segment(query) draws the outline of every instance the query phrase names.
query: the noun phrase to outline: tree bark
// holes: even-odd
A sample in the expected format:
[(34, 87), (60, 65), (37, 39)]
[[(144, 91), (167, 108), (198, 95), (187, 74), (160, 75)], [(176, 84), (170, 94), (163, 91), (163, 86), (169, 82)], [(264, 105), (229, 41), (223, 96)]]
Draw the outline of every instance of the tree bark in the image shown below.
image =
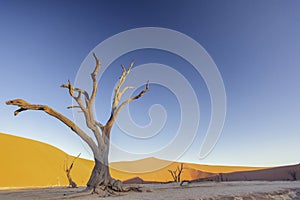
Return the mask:
[(74, 165), (74, 163), (76, 160), (81, 154), (81, 153), (76, 157), (74, 158), (69, 168), (67, 162), (65, 164), (65, 169), (69, 183), (69, 187), (76, 188), (77, 186), (77, 185), (73, 180), (70, 173), (71, 173), (71, 171)]
[(99, 152), (100, 152), (99, 156), (94, 158), (95, 162), (95, 164), (91, 174), (91, 176), (87, 184), (87, 188), (100, 195), (101, 196), (107, 196), (116, 192), (120, 192), (128, 190), (127, 189), (123, 187), (122, 182), (111, 177), (109, 169), (108, 157), (109, 153), (110, 141), (110, 132), (112, 127), (108, 125), (107, 125), (102, 128), (102, 135), (104, 143), (105, 144), (99, 147)]
[(108, 164), (109, 145), (110, 145), (109, 137), (111, 128), (110, 128), (106, 126), (102, 128), (102, 137), (104, 142), (102, 146), (99, 146), (99, 155), (94, 157), (95, 163), (91, 176), (87, 184), (87, 187), (92, 189), (94, 190), (98, 187), (104, 186), (108, 186), (109, 182), (111, 181), (111, 177)]
[(91, 176), (87, 184), (87, 187), (94, 189), (98, 187), (99, 186), (104, 185), (108, 185), (108, 182), (109, 184), (111, 178), (109, 170), (109, 167), (101, 161), (95, 158), (95, 164), (91, 174)]
[(69, 187), (74, 188), (78, 187), (77, 186), (77, 184), (73, 181), (69, 172), (70, 171), (66, 171), (69, 184)]

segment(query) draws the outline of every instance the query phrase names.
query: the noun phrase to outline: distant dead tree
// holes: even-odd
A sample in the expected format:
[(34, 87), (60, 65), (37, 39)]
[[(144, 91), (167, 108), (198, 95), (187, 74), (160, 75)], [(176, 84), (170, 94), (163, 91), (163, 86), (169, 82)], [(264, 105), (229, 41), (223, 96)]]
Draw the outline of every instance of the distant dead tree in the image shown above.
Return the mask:
[(219, 181), (222, 182), (224, 181), (223, 177), (223, 173), (219, 173)]
[(174, 170), (168, 170), (172, 177), (174, 182), (181, 182), (181, 175), (184, 168), (183, 167), (183, 163), (181, 163), (180, 166), (176, 166), (178, 167)]
[(72, 180), (71, 175), (72, 174), (70, 174), (73, 167), (74, 163), (76, 160), (81, 154), (81, 153), (76, 157), (74, 158), (70, 166), (68, 168), (68, 164), (69, 163), (65, 162), (65, 170), (69, 183), (69, 187), (76, 188), (77, 186), (77, 184)]
[(108, 164), (108, 158), (110, 143), (110, 136), (112, 127), (118, 115), (124, 106), (141, 97), (149, 90), (149, 83), (147, 82), (146, 86), (140, 93), (125, 100), (121, 104), (120, 102), (122, 95), (129, 89), (134, 87), (128, 86), (121, 88), (125, 81), (133, 66), (133, 61), (127, 70), (122, 64), (122, 73), (114, 90), (114, 95), (111, 107), (111, 113), (109, 118), (105, 124), (103, 124), (96, 120), (93, 109), (98, 87), (97, 75), (100, 69), (101, 62), (94, 53), (93, 55), (96, 65), (93, 72), (91, 73), (92, 85), (91, 95), (85, 90), (80, 88), (74, 87), (68, 79), (68, 84), (62, 84), (61, 87), (67, 89), (71, 97), (75, 100), (76, 104), (68, 107), (68, 109), (80, 109), (85, 118), (86, 126), (90, 129), (94, 136), (95, 140), (71, 120), (47, 105), (32, 104), (22, 99), (18, 99), (10, 100), (5, 103), (9, 105), (19, 106), (19, 109), (14, 112), (15, 116), (24, 111), (31, 110), (35, 110), (42, 111), (59, 120), (67, 126), (85, 142), (91, 148), (94, 158), (95, 164), (93, 169), (85, 191), (80, 194), (85, 195), (95, 193), (103, 197), (120, 192), (124, 192), (132, 190), (138, 191), (142, 190), (138, 187), (124, 187), (122, 182), (111, 177)]
[(288, 172), (292, 179), (292, 181), (296, 181), (297, 179), (297, 174), (296, 170), (292, 169), (294, 170), (291, 170)]

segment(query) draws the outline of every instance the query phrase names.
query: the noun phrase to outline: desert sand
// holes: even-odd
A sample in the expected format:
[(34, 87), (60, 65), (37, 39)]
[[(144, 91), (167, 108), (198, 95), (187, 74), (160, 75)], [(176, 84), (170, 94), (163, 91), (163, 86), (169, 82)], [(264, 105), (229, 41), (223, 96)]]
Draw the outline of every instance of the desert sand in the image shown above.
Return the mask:
[[(199, 199), (206, 200), (223, 199), (234, 200), (259, 199), (261, 200), (266, 199), (295, 200), (300, 199), (300, 181), (278, 181), (272, 182), (252, 181), (250, 182), (213, 182), (193, 183), (182, 187), (175, 183), (163, 184), (146, 184), (142, 186), (152, 190), (152, 192), (134, 192), (122, 193), (121, 196), (113, 196), (104, 198), (110, 200), (143, 200), (164, 199), (193, 200)], [(19, 199), (30, 200), (39, 199), (43, 200), (56, 199), (62, 199), (68, 195), (73, 194), (83, 189), (84, 188), (78, 188), (74, 189), (63, 187), (55, 187), (51, 188), (18, 190), (12, 190), (0, 191), (0, 200), (12, 200)], [(72, 198), (78, 200), (95, 200), (100, 198), (96, 196), (90, 195), (88, 196)]]
[[(48, 144), (28, 139), (0, 133), (0, 156), (1, 160), (0, 173), (0, 188), (7, 187), (13, 188), (26, 187), (38, 187), (61, 186), (67, 186), (68, 182), (64, 169), (64, 166), (66, 162), (70, 165), (74, 157), (67, 154), (59, 149)], [(146, 159), (134, 161), (110, 163), (111, 173), (114, 178), (124, 181), (135, 177), (139, 177), (145, 181), (165, 182), (173, 180), (167, 169), (175, 170), (179, 163), (162, 160), (154, 158), (146, 158)], [(184, 166), (185, 169), (182, 175), (182, 179), (187, 180), (191, 180), (211, 176), (211, 173), (224, 173), (242, 171), (261, 169), (262, 168), (226, 166), (213, 166), (185, 163)], [(73, 180), (80, 186), (84, 186), (87, 182), (94, 164), (93, 161), (79, 158), (75, 163), (71, 173)], [(160, 165), (162, 163), (167, 163), (166, 167), (157, 170), (144, 173), (133, 173), (131, 172), (146, 171), (148, 167)], [(125, 170), (125, 172), (118, 170), (119, 169)]]

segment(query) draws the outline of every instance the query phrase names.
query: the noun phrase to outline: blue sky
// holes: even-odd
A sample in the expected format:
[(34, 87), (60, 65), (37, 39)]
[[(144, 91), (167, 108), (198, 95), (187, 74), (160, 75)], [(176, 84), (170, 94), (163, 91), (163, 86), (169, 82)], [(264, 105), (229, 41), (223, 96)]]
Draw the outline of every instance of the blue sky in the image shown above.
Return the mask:
[[(106, 39), (120, 32), (139, 27), (164, 27), (184, 33), (202, 45), (214, 60), (222, 76), (226, 90), (227, 100), (227, 116), (222, 134), (213, 151), (204, 160), (199, 160), (199, 151), (210, 116), (210, 100), (205, 84), (188, 63), (175, 55), (156, 50), (144, 50), (136, 51), (118, 58), (104, 74), (100, 82), (100, 88), (96, 105), (98, 118), (104, 123), (108, 116), (112, 89), (121, 71), (119, 67), (120, 63), (128, 65), (131, 59), (135, 59), (137, 65), (154, 62), (167, 64), (177, 70), (189, 80), (196, 93), (201, 111), (201, 119), (199, 131), (191, 147), (180, 159), (184, 161), (209, 164), (232, 165), (272, 166), (299, 163), (300, 117), (300, 39), (300, 2), (296, 1), (160, 1), (0, 1), (0, 72), (1, 76), (0, 119), (0, 132), (7, 133), (46, 142), (74, 155), (81, 152), (84, 157), (90, 156), (78, 137), (61, 123), (40, 112), (27, 111), (16, 117), (13, 116), (14, 107), (4, 105), (7, 99), (22, 98), (33, 103), (47, 104), (71, 118), (73, 113), (65, 108), (72, 103), (67, 91), (58, 87), (69, 79), (74, 82), (80, 65), (93, 48)], [(180, 121), (180, 113), (177, 100), (168, 89), (153, 84), (149, 93), (137, 102), (133, 102), (130, 107), (133, 119), (140, 125), (149, 124), (148, 108), (154, 104), (161, 104), (168, 113), (167, 122), (158, 140), (131, 143), (128, 139), (124, 138), (117, 127), (112, 130), (113, 141), (132, 151), (146, 151), (170, 140)], [(112, 161), (137, 158), (114, 155)], [(168, 160), (168, 154), (161, 157)]]

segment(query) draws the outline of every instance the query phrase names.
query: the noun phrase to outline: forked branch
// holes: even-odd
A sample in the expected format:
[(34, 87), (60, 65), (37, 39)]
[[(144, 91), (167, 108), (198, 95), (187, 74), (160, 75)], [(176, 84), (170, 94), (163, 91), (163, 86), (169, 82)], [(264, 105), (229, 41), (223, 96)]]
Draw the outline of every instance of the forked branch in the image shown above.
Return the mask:
[(143, 96), (147, 91), (148, 93), (149, 87), (149, 82), (147, 82), (144, 90), (143, 90), (137, 95), (126, 100), (118, 107), (114, 113), (115, 117), (117, 117), (117, 116), (123, 107), (132, 101), (138, 99)]
[(15, 116), (19, 114), (20, 112), (30, 110), (41, 110), (64, 123), (66, 125), (72, 130), (83, 140), (90, 146), (93, 152), (93, 153), (98, 154), (98, 150), (97, 147), (92, 138), (91, 138), (81, 129), (72, 121), (60, 113), (56, 111), (50, 107), (45, 105), (33, 104), (31, 104), (22, 99), (14, 99), (16, 100), (11, 100), (6, 102), (7, 105), (14, 105), (19, 107), (19, 109), (14, 112)]
[(183, 165), (183, 163), (181, 163), (180, 166), (177, 166), (177, 169), (173, 170), (168, 170), (172, 177), (174, 182), (180, 182), (181, 180), (181, 175), (184, 168)]
[[(101, 136), (101, 129), (98, 129), (99, 126), (97, 124), (94, 119), (93, 106), (97, 91), (98, 87), (97, 79), (97, 75), (100, 69), (101, 62), (100, 62), (95, 53), (93, 53), (94, 59), (95, 57), (96, 65), (94, 70), (91, 74), (92, 81), (93, 83), (93, 87), (91, 96), (89, 96), (89, 95), (85, 90), (73, 87), (73, 86), (69, 80), (68, 79), (68, 84), (62, 84), (61, 87), (63, 88), (67, 88), (69, 91), (70, 96), (76, 101), (78, 105), (70, 106), (67, 107), (68, 109), (73, 108), (80, 108), (84, 114), (86, 120), (86, 124), (88, 128), (92, 130), (99, 146), (103, 144), (103, 140)], [(82, 100), (82, 95), (84, 96), (85, 106)], [(77, 92), (77, 95), (75, 95), (75, 92)]]
[(172, 177), (174, 182), (177, 182), (177, 170), (171, 171), (173, 170), (168, 170)]
[(115, 94), (113, 99), (112, 108), (112, 114), (115, 111), (123, 94), (125, 93), (127, 89), (134, 88), (130, 86), (125, 87), (120, 93), (120, 89), (122, 85), (123, 85), (125, 81), (133, 66), (134, 62), (135, 61), (132, 61), (127, 71), (123, 65), (121, 65), (122, 69), (122, 73), (121, 77), (120, 77), (117, 85), (114, 90), (115, 90)]
[(94, 57), (96, 62), (96, 66), (92, 74), (91, 75), (93, 83), (93, 87), (92, 94), (90, 100), (90, 105), (88, 106), (92, 106), (94, 102), (98, 88), (97, 75), (100, 69), (101, 62), (100, 62), (95, 53), (93, 53), (93, 57)]
[(124, 87), (120, 92), (120, 90), (125, 81), (133, 66), (134, 62), (135, 61), (132, 61), (127, 71), (123, 65), (121, 65), (122, 69), (122, 74), (114, 90), (115, 92), (112, 104), (111, 116), (106, 124), (106, 126), (111, 127), (115, 120), (117, 116), (123, 107), (132, 101), (137, 99), (143, 96), (149, 89), (149, 83), (148, 81), (144, 90), (143, 90), (137, 95), (126, 100), (122, 103), (119, 106), (119, 103), (123, 94), (129, 89), (133, 88), (132, 86), (128, 86)]
[[(82, 93), (85, 97), (85, 100), (86, 106), (88, 105), (89, 101), (88, 93), (84, 90), (78, 88), (74, 88), (70, 81), (71, 80), (68, 80), (68, 84), (62, 84), (61, 87), (63, 88), (67, 88), (69, 91), (70, 96), (75, 100), (83, 112), (86, 112), (86, 108), (83, 103), (81, 97)], [(79, 93), (76, 96), (75, 92)]]

